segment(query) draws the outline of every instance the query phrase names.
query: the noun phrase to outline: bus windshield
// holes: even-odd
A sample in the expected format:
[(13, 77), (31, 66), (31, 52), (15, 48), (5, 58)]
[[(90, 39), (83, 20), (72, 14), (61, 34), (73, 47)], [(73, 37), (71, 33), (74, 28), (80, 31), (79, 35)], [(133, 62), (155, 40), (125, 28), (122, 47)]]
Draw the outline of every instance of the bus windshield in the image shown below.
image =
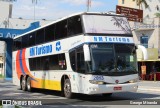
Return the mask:
[(134, 45), (128, 44), (90, 44), (91, 56), (91, 63), (90, 68), (91, 72), (98, 72), (102, 73), (105, 72), (109, 73), (116, 72), (130, 72), (135, 73), (137, 69), (136, 60), (136, 54)]
[(129, 24), (126, 18), (121, 16), (117, 16), (101, 15), (83, 15), (83, 20), (85, 33), (92, 34), (124, 34), (131, 35), (131, 32)]

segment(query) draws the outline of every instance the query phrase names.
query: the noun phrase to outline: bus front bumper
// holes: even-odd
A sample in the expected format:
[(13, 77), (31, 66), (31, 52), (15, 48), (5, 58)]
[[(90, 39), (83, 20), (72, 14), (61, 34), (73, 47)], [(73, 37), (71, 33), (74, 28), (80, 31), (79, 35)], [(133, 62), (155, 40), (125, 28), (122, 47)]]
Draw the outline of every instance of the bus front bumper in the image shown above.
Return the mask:
[(86, 90), (85, 94), (97, 94), (108, 93), (123, 92), (129, 92), (127, 91), (132, 92), (136, 92), (138, 88), (138, 84), (136, 83), (128, 83), (126, 84), (110, 84), (102, 85), (92, 84), (86, 88)]

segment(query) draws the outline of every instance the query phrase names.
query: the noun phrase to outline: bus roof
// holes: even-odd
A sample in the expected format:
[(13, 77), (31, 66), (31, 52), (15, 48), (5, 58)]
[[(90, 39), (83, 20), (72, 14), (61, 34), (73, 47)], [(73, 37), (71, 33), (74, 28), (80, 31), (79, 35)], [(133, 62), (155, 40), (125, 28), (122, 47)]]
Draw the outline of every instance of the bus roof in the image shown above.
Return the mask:
[(38, 30), (53, 24), (55, 23), (66, 19), (77, 15), (89, 14), (100, 15), (105, 15), (112, 16), (110, 15), (117, 16), (123, 16), (125, 15), (118, 14), (111, 12), (105, 12), (107, 13), (101, 12), (78, 12), (80, 13), (71, 14), (71, 15), (60, 18), (52, 22), (37, 28), (27, 32), (19, 35), (13, 38), (14, 39), (15, 39), (29, 33), (31, 33)]

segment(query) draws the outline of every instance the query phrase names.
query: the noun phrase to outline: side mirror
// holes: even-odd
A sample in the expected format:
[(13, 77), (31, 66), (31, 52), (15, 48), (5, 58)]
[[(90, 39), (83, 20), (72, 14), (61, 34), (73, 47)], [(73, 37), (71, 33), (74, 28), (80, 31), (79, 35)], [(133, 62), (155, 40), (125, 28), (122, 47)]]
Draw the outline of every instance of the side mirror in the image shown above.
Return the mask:
[(89, 46), (86, 44), (85, 43), (83, 47), (84, 51), (84, 57), (85, 61), (91, 61), (90, 53)]

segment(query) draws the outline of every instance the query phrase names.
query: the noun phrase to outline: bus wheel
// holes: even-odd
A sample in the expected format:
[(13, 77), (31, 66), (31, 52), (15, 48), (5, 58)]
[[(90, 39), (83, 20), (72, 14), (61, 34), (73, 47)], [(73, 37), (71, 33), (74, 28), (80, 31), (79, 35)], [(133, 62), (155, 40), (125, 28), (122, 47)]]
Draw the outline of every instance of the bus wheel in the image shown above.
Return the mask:
[(109, 97), (113, 94), (111, 93), (105, 93), (103, 94), (101, 95), (105, 97)]
[(31, 82), (31, 78), (29, 76), (27, 79), (27, 89), (30, 93), (32, 91)]
[(22, 79), (21, 86), (23, 91), (26, 91), (27, 90), (27, 86), (26, 81), (24, 76)]
[(64, 84), (64, 91), (63, 89), (64, 93), (64, 96), (68, 98), (72, 98), (73, 96), (73, 94), (71, 90), (71, 84), (69, 79), (65, 79)]

